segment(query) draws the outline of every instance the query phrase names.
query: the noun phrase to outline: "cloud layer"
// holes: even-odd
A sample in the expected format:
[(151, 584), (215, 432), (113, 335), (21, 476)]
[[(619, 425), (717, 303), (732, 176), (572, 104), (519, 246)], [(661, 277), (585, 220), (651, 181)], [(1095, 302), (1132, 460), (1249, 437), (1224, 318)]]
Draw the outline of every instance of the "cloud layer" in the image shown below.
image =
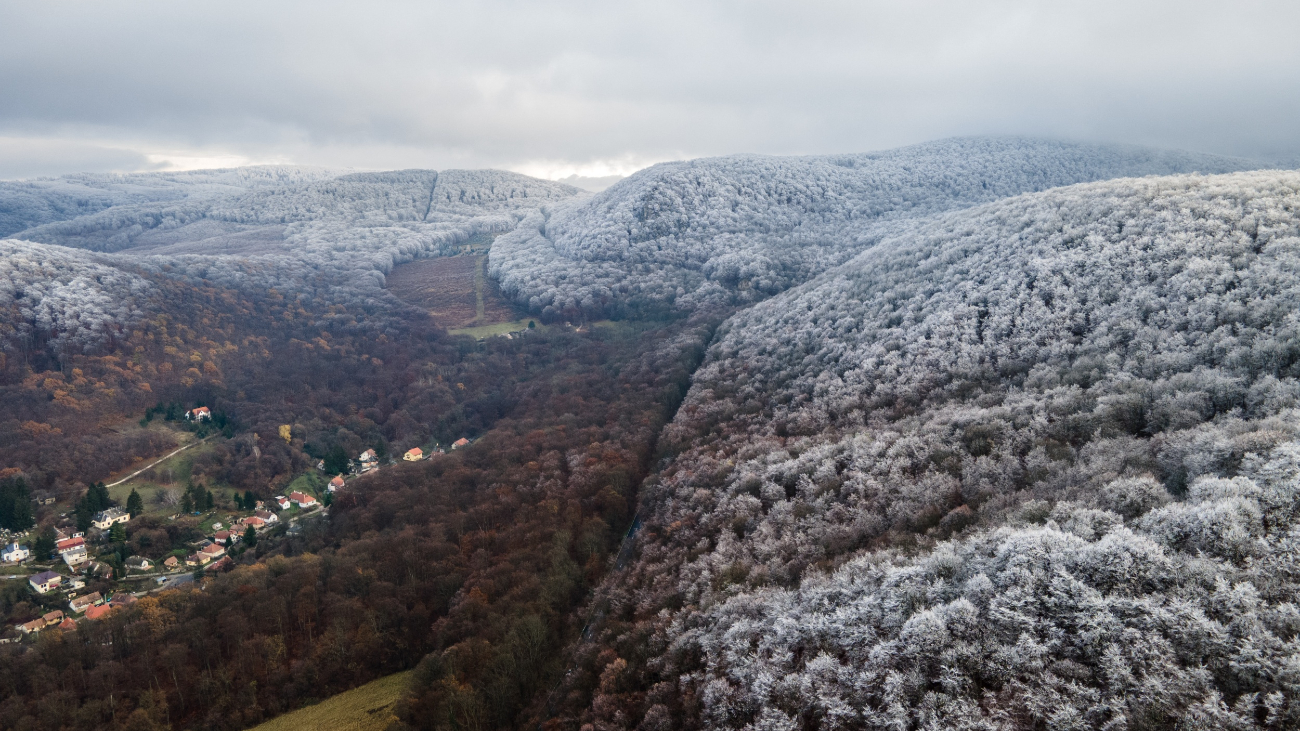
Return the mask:
[(1096, 2), (1080, 10), (1025, 2), (957, 3), (809, 2), (524, 3), (498, 0), (486, 2), (352, 4), (316, 3), (181, 5), (158, 2), (8, 5), (0, 16), (0, 178), (90, 169), (193, 167), (207, 160), (284, 161), (344, 167), (507, 167), (545, 175), (624, 173), (657, 160), (735, 152), (806, 153), (871, 150), (956, 134), (1025, 133), (1167, 145), (1228, 154), (1292, 158), (1300, 154), (1300, 50), (1291, 37), (1300, 24), (1300, 5), (1284, 2)]

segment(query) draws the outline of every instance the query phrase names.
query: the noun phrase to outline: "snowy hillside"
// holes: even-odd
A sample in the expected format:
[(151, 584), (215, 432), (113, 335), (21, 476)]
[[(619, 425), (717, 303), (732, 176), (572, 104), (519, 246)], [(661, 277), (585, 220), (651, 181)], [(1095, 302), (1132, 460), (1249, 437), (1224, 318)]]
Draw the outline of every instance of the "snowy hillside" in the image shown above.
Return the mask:
[[(21, 243), (22, 261), (55, 262), (62, 273), (86, 261), (110, 271), (138, 271), (260, 292), (272, 289), (382, 311), (384, 276), (398, 264), (423, 256), (446, 254), (475, 237), (510, 231), (538, 206), (585, 194), (568, 186), (501, 171), (401, 171), (334, 176), (295, 168), (262, 169), (128, 176), (85, 176), (0, 186), (0, 202), (31, 217), (41, 207), (28, 204), (37, 198), (46, 204), (45, 215), (67, 215), (81, 210), (59, 202), (76, 199), (100, 210), (23, 230), (13, 237), (32, 243)], [(130, 300), (113, 307), (100, 300), (122, 290), (116, 276), (95, 278), (95, 299), (55, 299), (49, 306), (70, 322), (82, 317), (100, 323), (113, 313), (133, 311)], [(45, 297), (44, 269), (11, 263), (5, 271), (11, 292), (27, 292), (26, 304)], [(38, 330), (38, 340), (67, 330), (50, 319), (18, 317), (11, 313), (4, 328)], [(95, 258), (83, 256), (76, 249), (106, 252)], [(77, 314), (76, 303), (87, 303), (87, 311)]]
[[(692, 722), (712, 728), (823, 728), (1293, 728), (1300, 724), (1300, 571), (1300, 411), (1300, 172), (1262, 172), (1102, 182), (1026, 195), (923, 221), (810, 282), (744, 311), (726, 324), (661, 444), (676, 457), (645, 487), (638, 560), (602, 591), (603, 601), (637, 618), (628, 628), (613, 623), (601, 642), (620, 652), (653, 647), (639, 674), (664, 700), (635, 709), (666, 729), (689, 698), (700, 704)], [(612, 690), (592, 703), (592, 720), (628, 701)]]
[(298, 184), (335, 177), (336, 173), (317, 168), (284, 166), (255, 166), (244, 168), (167, 173), (113, 174), (82, 174), (18, 181), (0, 181), (0, 236), (9, 236), (33, 227), (83, 216), (116, 206), (238, 195), (253, 189)]
[(145, 313), (145, 300), (153, 288), (145, 279), (102, 262), (84, 252), (14, 240), (0, 240), (0, 346), (7, 350), (35, 340), (50, 347), (56, 354), (88, 352), (102, 346)]
[(1185, 172), (1222, 173), (1255, 167), (1243, 160), (1129, 146), (1076, 144), (1026, 138), (960, 138), (869, 154), (804, 157), (733, 156), (660, 164), (636, 174), (590, 199), (546, 209), (495, 244), (489, 264), (505, 290), (537, 311), (598, 314), (620, 311), (621, 307), (672, 306), (685, 310), (708, 304), (752, 301), (789, 288), (871, 246), (902, 220), (986, 202), (1016, 194), (1094, 180)]

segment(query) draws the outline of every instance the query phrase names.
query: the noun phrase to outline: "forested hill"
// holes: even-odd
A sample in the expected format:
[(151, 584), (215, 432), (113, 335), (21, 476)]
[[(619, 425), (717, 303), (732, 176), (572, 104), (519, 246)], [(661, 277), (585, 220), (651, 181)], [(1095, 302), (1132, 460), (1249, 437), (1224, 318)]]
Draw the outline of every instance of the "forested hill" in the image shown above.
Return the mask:
[(292, 185), (333, 178), (338, 174), (321, 168), (287, 166), (255, 166), (242, 168), (165, 173), (112, 174), (81, 174), (16, 181), (0, 181), (0, 237), (6, 237), (37, 226), (76, 218), (118, 206), (237, 196), (254, 189)]
[(1300, 172), (1112, 180), (1027, 195), (922, 222), (810, 282), (734, 316), (723, 328), (660, 446), (674, 456), (644, 488), (637, 559), (598, 592), (609, 621), (579, 653), (586, 665), (569, 686), (591, 692), (572, 712), (573, 723), (619, 729), (618, 718), (644, 719), (639, 728), (1190, 728), (1279, 729), (1300, 727), (1300, 542)]
[(1064, 185), (1113, 178), (1195, 172), (1222, 173), (1259, 167), (1248, 160), (1130, 146), (1081, 144), (1019, 137), (979, 137), (950, 139), (876, 153), (803, 157), (730, 156), (661, 164), (641, 171), (596, 196), (541, 211), (495, 245), (490, 266), (506, 291), (539, 312), (571, 318), (643, 311), (648, 307), (683, 310), (754, 301), (783, 290), (856, 255), (908, 219)]

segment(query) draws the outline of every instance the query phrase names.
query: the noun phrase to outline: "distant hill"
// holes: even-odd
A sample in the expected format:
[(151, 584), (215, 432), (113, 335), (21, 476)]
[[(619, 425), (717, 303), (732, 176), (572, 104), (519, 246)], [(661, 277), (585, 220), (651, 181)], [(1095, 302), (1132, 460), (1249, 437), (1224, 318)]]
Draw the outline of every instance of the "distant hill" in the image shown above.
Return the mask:
[(580, 176), (575, 174), (567, 177), (558, 179), (557, 182), (563, 183), (569, 185), (591, 192), (601, 192), (627, 177), (620, 175), (600, 176), (594, 177)]
[(1258, 162), (1133, 146), (1080, 144), (1028, 138), (954, 138), (877, 153), (799, 157), (735, 156), (659, 164), (639, 172), (590, 198), (550, 207), (498, 241), (491, 255), (491, 270), (507, 292), (535, 310), (572, 318), (583, 312), (593, 317), (651, 307), (687, 310), (724, 304), (753, 302), (804, 281), (874, 245), (900, 221), (1059, 186), (1112, 178), (1192, 172), (1221, 173), (1259, 167)]

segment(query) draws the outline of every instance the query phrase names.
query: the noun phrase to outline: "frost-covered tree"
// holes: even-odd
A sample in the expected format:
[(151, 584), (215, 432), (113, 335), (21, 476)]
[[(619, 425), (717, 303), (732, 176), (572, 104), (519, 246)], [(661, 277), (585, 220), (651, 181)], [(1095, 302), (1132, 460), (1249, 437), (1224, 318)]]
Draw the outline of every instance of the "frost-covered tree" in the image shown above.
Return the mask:
[(637, 559), (602, 587), (596, 600), (607, 620), (595, 646), (577, 648), (598, 674), (617, 653), (637, 662), (620, 671), (624, 691), (599, 689), (583, 717), (607, 729), (643, 714), (663, 727), (974, 728), (1291, 728), (1300, 722), (1300, 621), (1295, 545), (1300, 536), (1300, 410), (1300, 172), (1123, 179), (1050, 190), (922, 220), (813, 280), (741, 312), (725, 323), (660, 445), (671, 456), (644, 487)]
[(1198, 171), (1208, 174), (1253, 168), (1248, 161), (1127, 146), (1077, 144), (1026, 138), (960, 138), (869, 154), (802, 157), (733, 156), (660, 164), (638, 173), (594, 197), (546, 207), (493, 246), (490, 267), (505, 291), (538, 312), (568, 316), (614, 314), (657, 308), (684, 310), (757, 300), (783, 290), (858, 254), (910, 219), (1058, 186), (1120, 177)]

